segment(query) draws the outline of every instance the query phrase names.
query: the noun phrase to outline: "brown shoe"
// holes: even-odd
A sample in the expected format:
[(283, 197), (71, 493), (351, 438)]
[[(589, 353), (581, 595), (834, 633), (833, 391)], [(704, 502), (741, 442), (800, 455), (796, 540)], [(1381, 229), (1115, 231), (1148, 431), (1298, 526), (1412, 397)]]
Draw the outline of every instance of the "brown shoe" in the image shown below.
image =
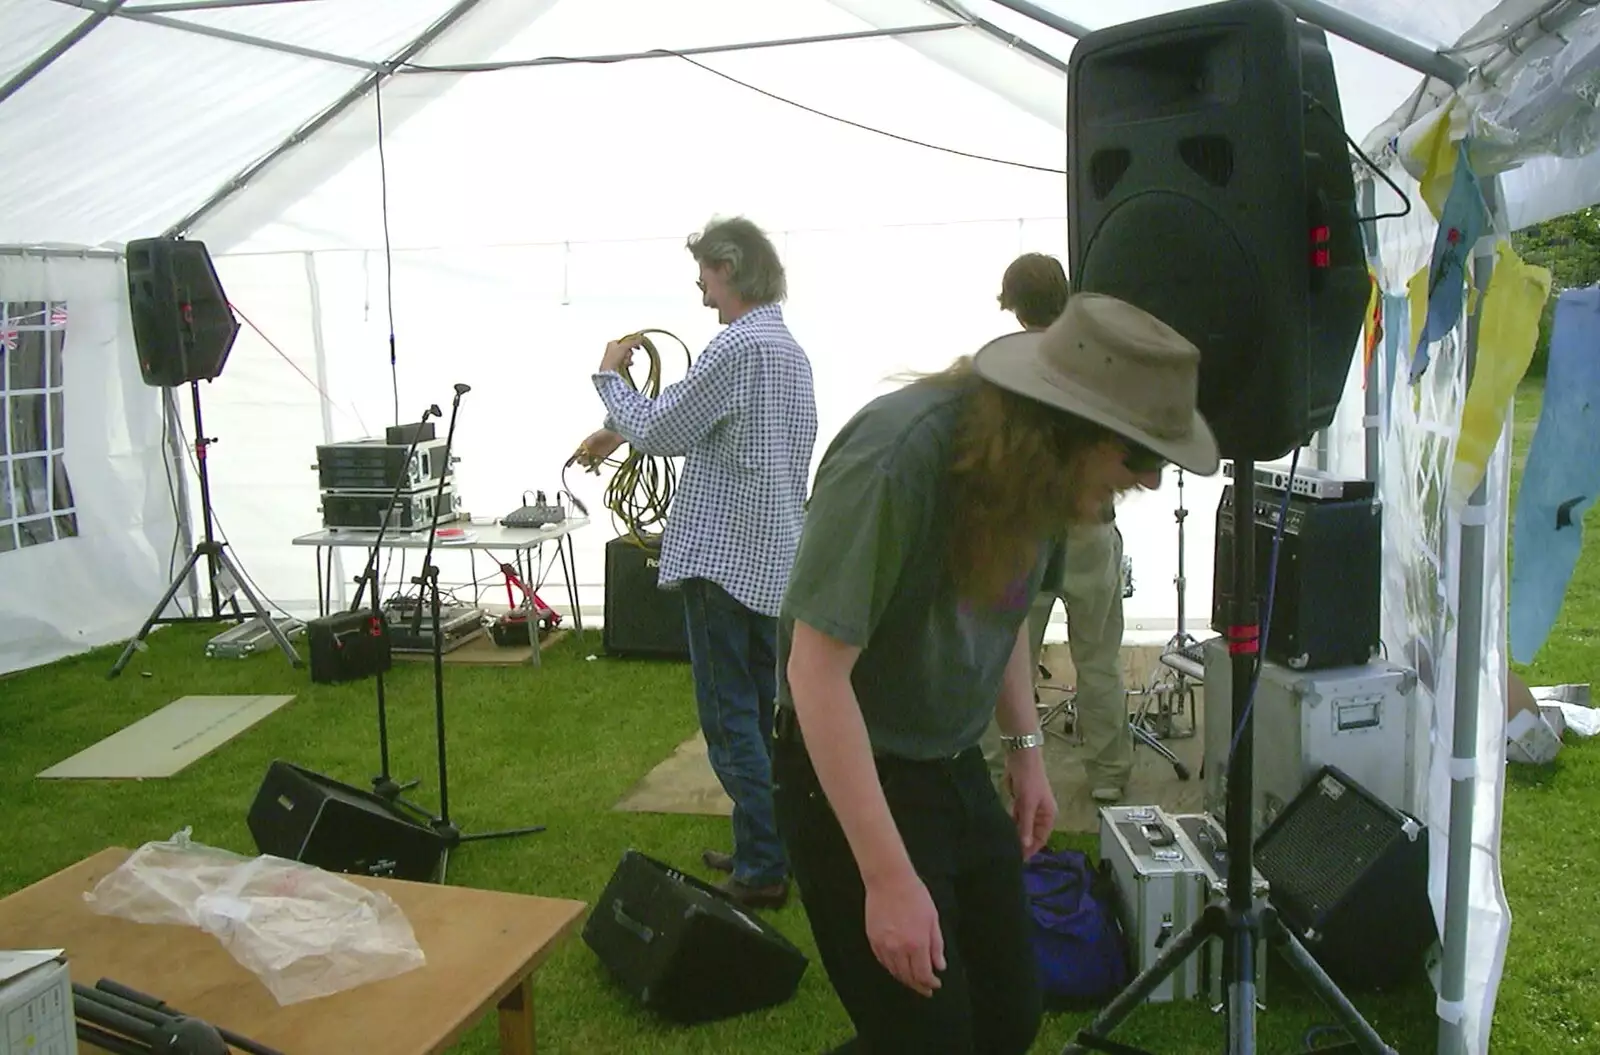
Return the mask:
[(732, 854), (714, 850), (708, 849), (702, 852), (702, 860), (705, 866), (712, 870), (731, 874), (734, 869), (734, 860)]
[(786, 904), (790, 886), (787, 881), (761, 886), (751, 886), (731, 877), (718, 884), (718, 888), (726, 894), (736, 903), (746, 908), (755, 909), (780, 909)]

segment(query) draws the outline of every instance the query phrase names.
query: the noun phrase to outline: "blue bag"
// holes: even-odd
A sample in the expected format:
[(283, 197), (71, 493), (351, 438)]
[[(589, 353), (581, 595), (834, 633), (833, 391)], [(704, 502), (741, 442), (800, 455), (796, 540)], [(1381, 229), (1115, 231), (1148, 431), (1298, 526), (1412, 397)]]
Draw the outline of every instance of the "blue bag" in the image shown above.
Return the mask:
[(1024, 863), (1023, 877), (1032, 925), (1031, 936), (1046, 1010), (1084, 1010), (1100, 1005), (1125, 986), (1131, 977), (1127, 947), (1114, 910), (1115, 892), (1109, 876), (1097, 872), (1084, 853), (1071, 849), (1043, 850)]

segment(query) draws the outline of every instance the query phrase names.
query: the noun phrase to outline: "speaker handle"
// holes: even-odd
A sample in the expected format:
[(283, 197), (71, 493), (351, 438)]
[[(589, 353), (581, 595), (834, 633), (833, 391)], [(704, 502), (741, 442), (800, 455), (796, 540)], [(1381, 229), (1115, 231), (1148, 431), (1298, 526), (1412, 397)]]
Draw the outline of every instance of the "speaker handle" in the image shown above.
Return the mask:
[(621, 898), (613, 901), (613, 914), (617, 923), (647, 944), (654, 940), (655, 932), (650, 927), (628, 915), (623, 906)]

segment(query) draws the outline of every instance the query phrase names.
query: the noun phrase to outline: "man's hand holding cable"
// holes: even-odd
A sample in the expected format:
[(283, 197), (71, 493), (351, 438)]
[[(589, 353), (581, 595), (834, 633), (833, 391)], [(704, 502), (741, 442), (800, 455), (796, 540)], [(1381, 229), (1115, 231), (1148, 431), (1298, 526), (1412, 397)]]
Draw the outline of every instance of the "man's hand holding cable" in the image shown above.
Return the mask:
[(598, 472), (600, 464), (616, 450), (625, 438), (613, 430), (601, 429), (593, 433), (582, 442), (567, 464), (578, 463), (591, 472)]
[(642, 346), (644, 339), (642, 335), (634, 334), (608, 343), (600, 363), (599, 372), (614, 372), (621, 373), (631, 365), (632, 352)]

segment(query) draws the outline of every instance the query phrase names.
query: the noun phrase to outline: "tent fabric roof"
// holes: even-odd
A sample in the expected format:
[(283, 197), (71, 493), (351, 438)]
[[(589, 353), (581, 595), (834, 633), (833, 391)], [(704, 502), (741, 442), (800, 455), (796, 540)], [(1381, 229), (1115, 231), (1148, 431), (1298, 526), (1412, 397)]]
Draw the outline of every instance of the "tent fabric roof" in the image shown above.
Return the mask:
[[(430, 73), (414, 67), (521, 60), (550, 55), (604, 55), (967, 22), (965, 27), (898, 37), (901, 42), (1059, 129), (1065, 114), (1064, 64), (1073, 39), (1015, 10), (1030, 6), (999, 0), (854, 0), (756, 5), (707, 0), (687, 19), (675, 3), (626, 4), (628, 18), (574, 18), (575, 5), (548, 0), (290, 0), (223, 7), (216, 1), (0, 0), (0, 153), (11, 161), (0, 170), (0, 244), (112, 244), (169, 229), (226, 189), (231, 216), (221, 229), (241, 238), (270, 217), (288, 190), (327, 178), (372, 144), (371, 117), (316, 126), (310, 140), (257, 173), (252, 168), (362, 87), (424, 34), (449, 20), (432, 44), (408, 56), (411, 66), (382, 86), (386, 118), (393, 128), (465, 79), (493, 74)], [(1323, 5), (1434, 49), (1458, 40), (1492, 11), (1487, 0), (1446, 0), (1426, 5), (1396, 5), (1377, 0), (1331, 0)], [(1091, 31), (1106, 24), (1107, 5), (1086, 0), (1039, 0), (1035, 7)], [(1180, 0), (1124, 0), (1115, 11), (1121, 20), (1197, 5)], [(75, 33), (81, 36), (44, 67), (29, 69)], [(246, 173), (251, 187), (234, 195), (234, 183)], [(1510, 0), (1500, 8), (1528, 7), (1538, 0)]]

